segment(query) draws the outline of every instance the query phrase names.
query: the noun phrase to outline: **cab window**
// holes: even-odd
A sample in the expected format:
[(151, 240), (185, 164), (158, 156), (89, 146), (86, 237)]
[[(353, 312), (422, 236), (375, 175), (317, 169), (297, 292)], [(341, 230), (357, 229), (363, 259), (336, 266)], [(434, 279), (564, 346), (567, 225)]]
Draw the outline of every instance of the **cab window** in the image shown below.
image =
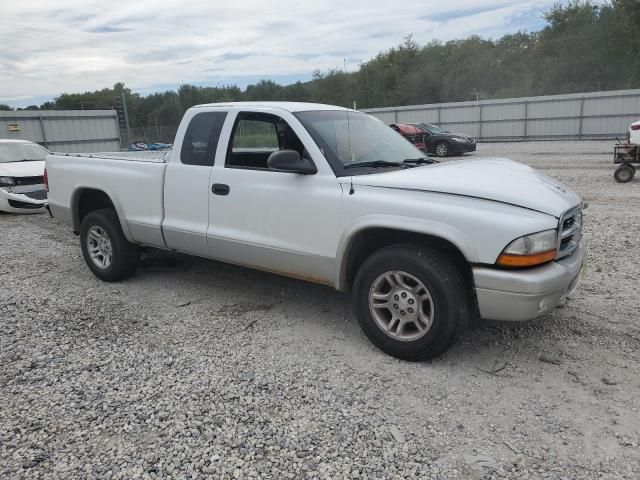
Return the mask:
[(226, 167), (233, 168), (262, 169), (268, 170), (267, 159), (275, 151), (287, 149), (296, 150), (302, 157), (305, 153), (303, 144), (287, 123), (277, 115), (249, 112), (240, 112), (237, 117), (231, 137), (226, 160)]
[(183, 164), (205, 166), (213, 166), (217, 147), (221, 130), (228, 112), (204, 112), (195, 115), (190, 122), (183, 140), (180, 157)]

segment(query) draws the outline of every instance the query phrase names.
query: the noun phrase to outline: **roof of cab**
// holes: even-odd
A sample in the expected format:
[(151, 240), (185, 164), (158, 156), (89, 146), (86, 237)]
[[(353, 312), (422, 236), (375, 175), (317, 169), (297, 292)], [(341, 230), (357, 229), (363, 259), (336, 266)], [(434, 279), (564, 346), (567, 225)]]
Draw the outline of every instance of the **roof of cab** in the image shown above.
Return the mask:
[(244, 108), (267, 107), (276, 108), (291, 112), (316, 111), (336, 110), (341, 111), (353, 110), (344, 107), (322, 104), (298, 102), (289, 102), (267, 101), (257, 102), (234, 102), (216, 103), (196, 105), (191, 108), (217, 107), (236, 108)]

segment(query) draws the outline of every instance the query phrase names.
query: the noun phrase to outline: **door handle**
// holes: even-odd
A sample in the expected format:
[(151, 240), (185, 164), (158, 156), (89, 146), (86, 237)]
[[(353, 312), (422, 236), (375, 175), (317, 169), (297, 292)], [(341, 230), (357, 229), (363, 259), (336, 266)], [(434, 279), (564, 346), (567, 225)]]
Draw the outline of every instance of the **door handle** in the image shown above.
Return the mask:
[(225, 184), (216, 183), (212, 185), (212, 193), (218, 195), (228, 195), (230, 191), (230, 189), (229, 185)]

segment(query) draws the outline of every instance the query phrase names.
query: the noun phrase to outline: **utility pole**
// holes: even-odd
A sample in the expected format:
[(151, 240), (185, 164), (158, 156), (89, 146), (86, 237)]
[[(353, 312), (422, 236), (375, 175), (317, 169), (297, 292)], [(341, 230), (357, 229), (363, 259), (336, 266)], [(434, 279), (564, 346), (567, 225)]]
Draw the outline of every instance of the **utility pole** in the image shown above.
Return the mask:
[(125, 124), (127, 135), (127, 142), (131, 142), (130, 130), (130, 126), (128, 112), (126, 101), (126, 97), (124, 93), (121, 96), (121, 98), (123, 109)]
[(153, 115), (154, 113), (154, 119), (156, 128), (157, 140), (155, 141), (159, 142), (161, 141), (160, 137), (160, 133), (158, 125), (157, 116), (156, 112), (154, 110)]

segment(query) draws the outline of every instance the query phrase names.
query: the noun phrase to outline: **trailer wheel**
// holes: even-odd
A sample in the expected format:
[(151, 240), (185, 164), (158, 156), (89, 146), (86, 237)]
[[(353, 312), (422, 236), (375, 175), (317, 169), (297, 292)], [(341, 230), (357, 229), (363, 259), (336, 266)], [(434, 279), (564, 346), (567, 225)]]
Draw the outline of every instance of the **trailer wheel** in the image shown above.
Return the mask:
[(614, 175), (615, 180), (620, 183), (626, 183), (632, 180), (635, 174), (635, 168), (631, 165), (625, 164), (620, 166), (615, 170)]

